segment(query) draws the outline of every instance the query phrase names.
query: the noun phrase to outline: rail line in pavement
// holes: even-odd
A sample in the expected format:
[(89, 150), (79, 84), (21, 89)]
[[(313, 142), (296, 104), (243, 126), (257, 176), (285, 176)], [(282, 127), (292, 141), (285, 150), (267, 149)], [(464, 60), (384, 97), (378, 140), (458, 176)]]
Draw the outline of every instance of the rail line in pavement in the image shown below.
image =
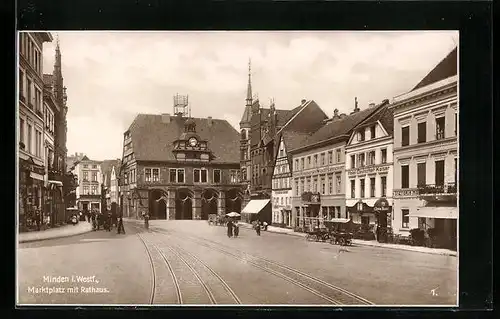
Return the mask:
[[(241, 304), (240, 299), (223, 279), (212, 268), (195, 256), (179, 246), (167, 243), (163, 240), (158, 240), (149, 243), (139, 231), (141, 228), (136, 225), (132, 226), (138, 230), (137, 234), (145, 246), (149, 256), (153, 276), (156, 276), (155, 267), (151, 253), (151, 250), (148, 245), (152, 246), (159, 254), (170, 272), (177, 296), (177, 300), (178, 304), (185, 304), (187, 296), (192, 298), (197, 296), (202, 297), (195, 293), (187, 294), (186, 298), (183, 297), (181, 286), (183, 282), (177, 278), (176, 271), (182, 274), (186, 268), (192, 274), (202, 288), (209, 300), (209, 304)], [(219, 289), (217, 292), (216, 286), (213, 281), (209, 284), (207, 278), (203, 279), (201, 273), (214, 277), (219, 282), (223, 289), (230, 297), (230, 301)], [(159, 286), (155, 277), (153, 284), (151, 298), (151, 304), (156, 302), (157, 289)], [(185, 269), (181, 269), (179, 263), (177, 263), (177, 268), (171, 264), (176, 264), (172, 257), (180, 261)], [(191, 303), (205, 304), (201, 298), (195, 299)], [(191, 289), (196, 288), (191, 285), (186, 284), (185, 289)], [(168, 258), (164, 250), (166, 248), (170, 253)], [(150, 232), (149, 234), (158, 239), (154, 232)], [(184, 278), (192, 279), (185, 272)], [(224, 299), (226, 299), (226, 302), (218, 302)], [(208, 273), (202, 270), (208, 270)]]
[[(232, 257), (240, 261), (244, 261), (260, 269), (279, 277), (296, 285), (304, 289), (333, 304), (342, 305), (375, 305), (372, 302), (358, 295), (299, 270), (266, 258), (250, 254), (229, 246), (204, 238), (173, 230), (174, 233), (185, 238), (190, 238), (199, 245), (215, 250)], [(169, 234), (158, 228), (157, 232)]]

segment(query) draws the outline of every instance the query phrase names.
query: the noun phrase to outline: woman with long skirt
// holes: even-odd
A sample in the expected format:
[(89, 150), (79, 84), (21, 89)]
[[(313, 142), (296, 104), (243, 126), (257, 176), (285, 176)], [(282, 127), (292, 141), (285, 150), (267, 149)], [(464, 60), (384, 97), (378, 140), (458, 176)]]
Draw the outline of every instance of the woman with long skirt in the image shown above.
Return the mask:
[(233, 235), (233, 224), (231, 220), (228, 220), (227, 225), (227, 235), (230, 239)]

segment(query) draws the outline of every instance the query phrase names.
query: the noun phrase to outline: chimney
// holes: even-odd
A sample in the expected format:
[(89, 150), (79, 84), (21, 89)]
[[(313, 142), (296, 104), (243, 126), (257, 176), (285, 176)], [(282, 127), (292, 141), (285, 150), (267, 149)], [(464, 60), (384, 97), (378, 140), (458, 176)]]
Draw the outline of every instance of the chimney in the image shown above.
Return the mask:
[(375, 107), (375, 102), (374, 104), (373, 102), (369, 104), (370, 109), (371, 107)]
[(162, 121), (162, 123), (169, 124), (171, 119), (170, 117), (171, 117), (169, 113), (165, 113), (161, 115)]
[(358, 108), (358, 104), (357, 97), (355, 97), (355, 107), (352, 113), (351, 114), (359, 112), (361, 110)]
[(208, 126), (211, 127), (213, 123), (211, 115), (210, 117), (209, 115), (207, 119), (208, 121)]
[(301, 102), (302, 105), (306, 103), (306, 99), (302, 99)]

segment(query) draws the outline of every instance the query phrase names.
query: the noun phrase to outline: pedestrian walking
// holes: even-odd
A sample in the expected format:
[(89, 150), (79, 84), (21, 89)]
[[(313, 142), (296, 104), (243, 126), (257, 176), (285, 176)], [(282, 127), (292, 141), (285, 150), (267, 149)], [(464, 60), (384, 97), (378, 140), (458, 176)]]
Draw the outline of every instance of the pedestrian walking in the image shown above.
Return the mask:
[(118, 220), (117, 232), (118, 234), (122, 233), (125, 234), (125, 230), (123, 224), (123, 218), (124, 217), (120, 216), (119, 215)]
[(230, 239), (233, 235), (233, 224), (231, 220), (228, 220), (227, 223), (227, 235)]
[(146, 229), (149, 229), (149, 215), (148, 213), (143, 211), (142, 214), (142, 215), (144, 219), (144, 224)]
[(261, 232), (261, 224), (260, 220), (257, 220), (255, 224), (255, 229), (258, 236), (260, 236)]
[(102, 221), (102, 217), (101, 213), (97, 212), (96, 215), (97, 230), (100, 230), (100, 228)]
[(93, 210), (90, 214), (90, 218), (92, 223), (93, 231), (97, 230), (97, 217), (94, 211)]
[(234, 227), (234, 236), (235, 238), (238, 237), (239, 233), (239, 225), (237, 220), (235, 220), (233, 225)]

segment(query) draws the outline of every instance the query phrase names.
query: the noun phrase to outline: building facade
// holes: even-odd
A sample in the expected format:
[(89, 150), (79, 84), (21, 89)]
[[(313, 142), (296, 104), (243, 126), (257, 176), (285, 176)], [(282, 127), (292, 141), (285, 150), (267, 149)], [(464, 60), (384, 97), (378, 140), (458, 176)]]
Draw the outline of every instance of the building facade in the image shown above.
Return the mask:
[(346, 147), (345, 188), (347, 210), (354, 223), (361, 224), (367, 228), (371, 225), (376, 225), (379, 232), (377, 239), (385, 241), (387, 232), (392, 230), (392, 207), (393, 203), (392, 194), (393, 170), (393, 117), (392, 110), (388, 108), (388, 105), (384, 105), (375, 113), (357, 126), (351, 135)]
[(106, 160), (102, 161), (101, 166), (101, 173), (102, 175), (101, 179), (103, 184), (102, 189), (104, 192), (104, 196), (107, 210), (110, 211), (113, 203), (118, 204), (118, 196), (117, 187), (116, 170), (120, 165), (121, 161), (119, 158), (115, 160)]
[(441, 246), (455, 249), (457, 241), (457, 221), (458, 217), (457, 192), (458, 147), (457, 142), (458, 130), (457, 63), (457, 50), (456, 48), (435, 67), (413, 90), (395, 98), (391, 106), (394, 112), (394, 231), (406, 236), (411, 229), (418, 228), (428, 231), (432, 229), (438, 237)]
[(356, 100), (354, 110), (350, 115), (340, 114), (335, 110), (333, 118), (324, 121), (322, 127), (305, 140), (304, 145), (291, 151), (293, 158), (293, 184), (292, 211), (293, 227), (304, 230), (323, 225), (325, 219), (349, 217), (346, 208), (346, 198), (345, 194), (346, 184), (345, 155), (346, 145), (355, 127), (371, 115), (380, 107), (389, 101), (385, 101), (377, 107), (373, 107), (360, 111)]
[(44, 145), (45, 133), (43, 91), (44, 86), (43, 79), (43, 46), (45, 42), (51, 42), (53, 39), (51, 34), (47, 32), (20, 32), (19, 37), (19, 52), (18, 89), (19, 107), (18, 138), (19, 178), (18, 182), (19, 192), (19, 225), (21, 230), (35, 224), (35, 219), (39, 218), (46, 223), (51, 218), (44, 213), (45, 203), (45, 182), (47, 173), (45, 159), (45, 149)]
[(89, 159), (87, 156), (84, 156), (76, 165), (75, 172), (78, 177), (79, 184), (76, 190), (76, 201), (78, 209), (85, 212), (89, 212), (94, 210), (101, 211), (101, 187), (102, 179), (101, 162), (99, 161)]
[(292, 172), (292, 168), (290, 164), (290, 159), (287, 152), (283, 135), (280, 139), (276, 157), (276, 161), (274, 167), (272, 191), (272, 207), (273, 213), (272, 224), (281, 227), (292, 227), (292, 222), (291, 208), (292, 190), (291, 180)]
[(142, 211), (148, 211), (152, 219), (207, 219), (210, 214), (224, 215), (228, 211), (240, 212), (243, 195), (243, 189), (238, 177), (240, 169), (239, 153), (240, 139), (240, 134), (225, 120), (209, 118), (191, 118), (187, 112), (187, 96), (175, 96), (174, 115), (167, 114), (157, 115), (139, 114), (124, 135), (124, 149), (120, 172), (120, 204), (124, 216), (139, 217)]

